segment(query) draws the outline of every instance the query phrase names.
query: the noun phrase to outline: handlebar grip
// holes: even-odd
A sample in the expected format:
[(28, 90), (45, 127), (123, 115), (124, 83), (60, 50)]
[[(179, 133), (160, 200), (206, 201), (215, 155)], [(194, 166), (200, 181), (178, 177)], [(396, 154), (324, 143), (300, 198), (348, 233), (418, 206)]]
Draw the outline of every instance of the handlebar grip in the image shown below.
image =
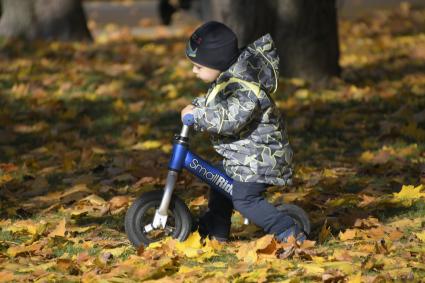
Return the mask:
[(185, 114), (187, 115), (183, 116), (183, 124), (187, 126), (192, 126), (194, 123), (194, 118), (193, 114)]

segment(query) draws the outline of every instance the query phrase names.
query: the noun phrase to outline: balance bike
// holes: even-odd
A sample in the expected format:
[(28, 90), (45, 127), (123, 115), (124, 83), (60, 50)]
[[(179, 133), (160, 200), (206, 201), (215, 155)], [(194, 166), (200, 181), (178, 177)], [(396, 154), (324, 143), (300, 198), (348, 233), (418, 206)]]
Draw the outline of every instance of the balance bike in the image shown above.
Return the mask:
[[(163, 190), (151, 191), (143, 194), (135, 200), (128, 210), (125, 217), (125, 230), (128, 237), (132, 244), (136, 247), (142, 245), (146, 246), (153, 242), (158, 241), (166, 237), (170, 236), (183, 242), (188, 237), (192, 230), (192, 216), (187, 206), (180, 198), (173, 194), (178, 176), (182, 169), (184, 168), (207, 184), (213, 189), (223, 194), (231, 200), (233, 179), (198, 156), (189, 150), (189, 130), (191, 125), (193, 125), (193, 116), (189, 114), (183, 118), (183, 125), (180, 135), (175, 135), (171, 159), (168, 165), (169, 170), (167, 176), (165, 187)], [(279, 204), (277, 209), (292, 217), (307, 235), (310, 233), (310, 222), (307, 214), (301, 207), (291, 204)], [(245, 219), (245, 225), (249, 221)]]

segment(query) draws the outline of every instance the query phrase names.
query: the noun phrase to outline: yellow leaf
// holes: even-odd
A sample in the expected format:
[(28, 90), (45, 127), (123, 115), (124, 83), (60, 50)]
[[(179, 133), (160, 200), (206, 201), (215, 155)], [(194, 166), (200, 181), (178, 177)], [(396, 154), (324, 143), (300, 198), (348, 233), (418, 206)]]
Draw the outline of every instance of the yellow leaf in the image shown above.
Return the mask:
[(320, 264), (324, 263), (326, 260), (324, 257), (316, 256), (312, 256), (312, 259), (313, 263)]
[(39, 242), (38, 242), (28, 246), (19, 246), (9, 247), (7, 250), (7, 254), (11, 257), (15, 257), (23, 253), (31, 253), (40, 250), (43, 246), (43, 244)]
[(117, 111), (121, 111), (125, 109), (126, 108), (125, 104), (122, 99), (117, 99), (119, 100), (116, 100), (113, 104), (114, 109)]
[(43, 233), (47, 225), (47, 223), (43, 220), (38, 223), (34, 223), (30, 220), (23, 220), (13, 223), (9, 228), (8, 226), (5, 230), (11, 231), (12, 233), (21, 232), (25, 231), (34, 236), (39, 235)]
[(173, 147), (171, 144), (166, 144), (162, 146), (161, 145), (161, 149), (164, 153), (168, 153), (166, 154), (170, 153)]
[(422, 219), (418, 218), (413, 219), (407, 218), (403, 218), (390, 223), (388, 225), (391, 227), (402, 229), (404, 229), (408, 227), (415, 229), (416, 228), (420, 228), (422, 224)]
[(364, 282), (362, 280), (361, 272), (360, 272), (355, 275), (350, 276), (348, 279), (347, 283), (360, 283)]
[(326, 204), (331, 206), (334, 207), (338, 207), (346, 205), (350, 205), (357, 204), (358, 202), (358, 198), (357, 196), (349, 195), (345, 195), (338, 198), (328, 200), (326, 203)]
[(425, 270), (425, 264), (423, 263), (411, 261), (410, 260), (409, 265), (412, 267), (418, 269)]
[(332, 236), (331, 232), (331, 228), (327, 226), (327, 221), (325, 221), (324, 225), (323, 225), (319, 234), (319, 242), (322, 243), (328, 239), (328, 238)]
[(422, 241), (423, 242), (425, 242), (425, 231), (422, 232), (416, 233), (415, 232), (416, 237)]
[(410, 276), (408, 275), (412, 273), (412, 269), (409, 267), (406, 267), (402, 268), (397, 268), (390, 270), (386, 270), (387, 273), (393, 278), (398, 278)]
[(81, 227), (73, 227), (66, 229), (71, 233), (84, 233), (86, 232), (97, 228), (97, 226), (93, 225), (89, 226)]
[(313, 263), (300, 263), (299, 266), (303, 268), (305, 271), (305, 276), (319, 276), (323, 274), (325, 270), (321, 265)]
[(344, 232), (340, 232), (339, 237), (341, 241), (345, 241), (354, 239), (356, 236), (356, 230), (354, 229), (348, 229)]
[(336, 170), (328, 169), (324, 169), (323, 172), (323, 177), (330, 178), (337, 178), (338, 176), (336, 172), (334, 171)]
[(55, 229), (51, 232), (49, 233), (48, 237), (50, 237), (52, 238), (56, 236), (60, 237), (64, 237), (65, 236), (66, 228), (66, 220), (64, 217), (59, 223)]
[(73, 158), (74, 157), (68, 156), (64, 156), (63, 163), (63, 168), (65, 172), (71, 172), (76, 166), (77, 165)]
[(171, 237), (167, 237), (159, 241), (151, 243), (149, 245), (146, 249), (146, 250), (150, 250), (158, 248), (160, 248), (170, 240), (171, 240)]
[(409, 156), (413, 156), (419, 154), (418, 144), (412, 144), (408, 146), (400, 149), (398, 152), (399, 155), (404, 157)]
[(125, 246), (120, 247), (111, 249), (105, 249), (101, 252), (103, 252), (112, 254), (114, 258), (116, 258), (122, 255), (128, 248)]
[(397, 230), (393, 230), (388, 233), (388, 237), (389, 237), (391, 241), (395, 241), (400, 239), (404, 235), (401, 231)]
[(181, 252), (182, 253), (186, 256), (190, 258), (200, 257), (200, 260), (202, 260), (210, 257), (214, 255), (215, 255), (214, 249), (213, 248), (210, 244), (206, 244), (204, 247), (202, 243), (201, 242), (201, 237), (199, 233), (200, 232), (195, 232), (190, 235), (186, 241), (182, 242), (177, 242), (175, 245), (176, 250)]
[(242, 282), (267, 282), (268, 268), (258, 268), (258, 267), (253, 270), (253, 271), (246, 273), (244, 273), (240, 274), (241, 283)]
[[(46, 270), (55, 266), (56, 266), (56, 262), (52, 261), (41, 264), (39, 264), (27, 267), (18, 268), (16, 271), (22, 273), (31, 273), (37, 270), (42, 270), (46, 271)], [(44, 277), (43, 279), (45, 279)]]
[(378, 240), (383, 238), (385, 234), (384, 228), (382, 227), (376, 227), (378, 228), (373, 228), (367, 231), (365, 231), (367, 237), (373, 239)]
[(94, 146), (90, 149), (94, 152), (92, 153), (99, 154), (105, 154), (106, 152), (106, 150), (100, 147)]
[(118, 209), (122, 207), (126, 206), (129, 204), (130, 200), (129, 196), (116, 196), (109, 200), (110, 208), (112, 210)]
[(294, 95), (295, 95), (295, 97), (302, 100), (305, 99), (309, 98), (310, 95), (311, 97), (311, 92), (310, 94), (309, 90), (305, 89), (300, 89), (296, 91)]
[(162, 143), (160, 141), (156, 140), (146, 140), (148, 141), (138, 143), (133, 146), (132, 147), (133, 150), (147, 150), (160, 148), (162, 145)]
[(351, 274), (358, 270), (360, 267), (355, 265), (353, 262), (345, 261), (338, 261), (334, 262), (325, 262), (321, 265), (324, 267), (328, 269), (330, 268), (333, 269), (337, 269), (345, 273), (346, 274)]
[(202, 246), (201, 241), (201, 237), (198, 231), (194, 233), (192, 233), (184, 242), (180, 242), (176, 244), (176, 248), (183, 250), (187, 247), (196, 248), (201, 248)]
[(17, 281), (15, 276), (13, 272), (7, 271), (0, 271), (0, 282), (12, 282)]
[(203, 195), (201, 195), (190, 202), (189, 206), (199, 206), (203, 205), (207, 203), (207, 200), (205, 196)]
[(406, 136), (414, 138), (416, 140), (421, 141), (425, 141), (425, 130), (421, 129), (423, 128), (418, 127), (417, 123), (413, 122), (409, 122), (409, 124), (401, 128), (400, 132)]
[(211, 247), (214, 251), (218, 251), (222, 249), (223, 248), (223, 244), (216, 240), (211, 240), (207, 238), (205, 242), (205, 245)]
[(98, 206), (102, 206), (107, 205), (107, 202), (102, 198), (101, 197), (94, 194), (92, 194), (82, 199), (80, 202), (86, 201), (93, 205)]
[(253, 263), (257, 262), (258, 258), (257, 251), (253, 248), (254, 244), (253, 243), (249, 243), (247, 244), (242, 244), (237, 254), (237, 258), (243, 260), (244, 262)]
[(257, 252), (258, 253), (273, 254), (276, 249), (276, 243), (273, 235), (266, 235), (256, 241), (255, 244), (255, 248)]
[(360, 160), (364, 162), (371, 162), (374, 158), (374, 154), (370, 151), (365, 151), (365, 153), (364, 151), (360, 157)]
[(148, 125), (138, 125), (137, 129), (136, 131), (138, 135), (144, 135), (148, 134), (151, 130), (150, 126)]
[(1, 175), (0, 178), (0, 185), (1, 185), (8, 182), (12, 180), (13, 178), (12, 176), (8, 174), (3, 174), (5, 175)]
[(421, 192), (423, 188), (423, 185), (418, 185), (420, 186), (415, 187), (412, 185), (403, 185), (401, 191), (398, 193), (393, 193), (393, 197), (392, 202), (399, 203), (400, 203), (405, 206), (410, 206), (412, 205), (414, 201), (418, 200), (420, 198), (425, 197), (425, 192)]
[(246, 244), (242, 244), (237, 254), (237, 257), (242, 260), (249, 263), (254, 263), (258, 261), (258, 255), (260, 254), (268, 256), (269, 255), (273, 255), (278, 247), (273, 235), (266, 235), (261, 238), (255, 241)]
[(377, 199), (376, 197), (370, 196), (364, 194), (359, 196), (363, 199), (362, 200), (358, 205), (360, 207), (365, 207), (376, 201)]
[(305, 240), (301, 245), (300, 248), (303, 249), (309, 249), (315, 246), (316, 242), (316, 241)]

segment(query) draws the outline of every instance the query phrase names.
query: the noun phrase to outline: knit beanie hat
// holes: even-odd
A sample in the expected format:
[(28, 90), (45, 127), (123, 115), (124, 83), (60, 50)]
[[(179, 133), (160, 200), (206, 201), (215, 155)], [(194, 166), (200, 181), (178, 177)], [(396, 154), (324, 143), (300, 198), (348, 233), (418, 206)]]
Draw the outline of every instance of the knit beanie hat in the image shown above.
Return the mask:
[(215, 21), (211, 21), (204, 24), (194, 31), (187, 43), (186, 50), (186, 54), (189, 59), (197, 64), (221, 71), (227, 70), (237, 59), (240, 53), (238, 47), (238, 43), (236, 35), (230, 28), (223, 24)]

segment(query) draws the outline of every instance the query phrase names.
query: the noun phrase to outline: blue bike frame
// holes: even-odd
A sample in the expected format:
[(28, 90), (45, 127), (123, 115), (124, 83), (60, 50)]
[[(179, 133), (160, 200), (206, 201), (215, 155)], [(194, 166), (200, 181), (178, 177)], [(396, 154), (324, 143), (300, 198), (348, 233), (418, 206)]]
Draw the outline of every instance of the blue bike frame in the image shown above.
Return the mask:
[[(173, 146), (172, 155), (168, 167), (168, 172), (163, 195), (159, 207), (156, 211), (154, 218), (151, 224), (145, 225), (143, 229), (145, 233), (160, 228), (165, 228), (168, 216), (168, 210), (172, 199), (172, 195), (176, 184), (178, 175), (181, 171), (183, 167), (209, 185), (214, 190), (222, 194), (231, 200), (232, 196), (233, 184), (233, 179), (228, 176), (223, 172), (189, 150), (189, 126), (193, 124), (193, 116), (187, 115), (183, 119), (183, 127), (180, 134), (175, 137)], [(308, 233), (310, 230), (310, 224), (308, 223), (307, 227)], [(248, 219), (245, 219), (244, 223), (247, 224), (249, 223)], [(308, 218), (306, 215), (304, 218), (306, 218), (308, 222)], [(306, 213), (301, 210), (304, 214)]]
[(169, 164), (169, 168), (168, 172), (163, 196), (159, 207), (156, 211), (152, 224), (146, 225), (144, 228), (146, 232), (156, 229), (160, 227), (164, 228), (166, 225), (168, 214), (168, 210), (179, 172), (184, 168), (196, 176), (209, 185), (213, 189), (230, 199), (232, 198), (233, 179), (198, 156), (190, 151), (188, 142), (189, 124), (184, 123), (181, 133), (175, 137), (172, 154)]
[(184, 168), (196, 176), (209, 185), (214, 190), (221, 193), (230, 199), (231, 199), (233, 184), (233, 179), (228, 176), (223, 172), (212, 165), (211, 164), (189, 150), (187, 143), (183, 142), (179, 142), (178, 136), (174, 144), (171, 158), (169, 164), (169, 170), (180, 172)]

